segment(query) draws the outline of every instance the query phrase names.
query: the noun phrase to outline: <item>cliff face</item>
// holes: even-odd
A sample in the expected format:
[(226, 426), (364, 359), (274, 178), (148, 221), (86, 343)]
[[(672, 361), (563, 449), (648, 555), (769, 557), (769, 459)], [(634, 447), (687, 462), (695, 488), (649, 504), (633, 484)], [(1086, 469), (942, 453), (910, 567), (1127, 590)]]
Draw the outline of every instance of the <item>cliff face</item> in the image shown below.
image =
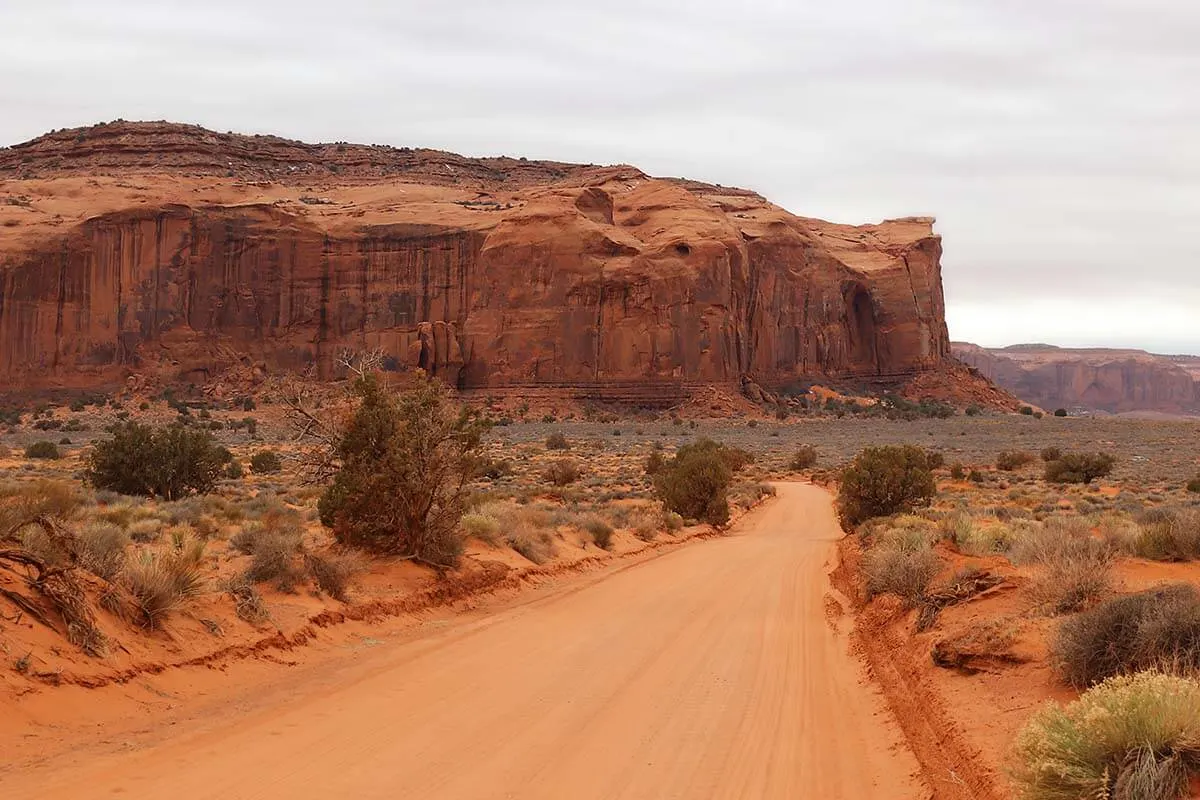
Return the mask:
[(114, 382), (131, 372), (152, 372), (168, 380), (202, 381), (234, 363), (252, 363), (268, 370), (309, 368), (329, 376), (342, 349), (382, 348), (391, 368), (422, 367), (462, 388), (537, 385), (587, 386), (755, 381), (770, 386), (803, 377), (901, 379), (940, 367), (948, 354), (939, 260), (941, 248), (930, 219), (910, 219), (854, 228), (799, 218), (748, 192), (680, 181), (652, 179), (630, 167), (600, 168), (356, 146), (306, 145), (265, 137), (238, 137), (161, 123), (118, 123), (57, 134), (0, 153), (0, 379), (25, 388)]
[(987, 349), (971, 344), (954, 342), (952, 348), (957, 358), (980, 371), (984, 376), (1026, 401), (1048, 409), (1081, 407), (1112, 412), (1145, 411), (1184, 413), (1200, 411), (1200, 360), (1184, 356), (1162, 356), (1135, 350), (1071, 349), (1039, 345), (1022, 345), (997, 349)]

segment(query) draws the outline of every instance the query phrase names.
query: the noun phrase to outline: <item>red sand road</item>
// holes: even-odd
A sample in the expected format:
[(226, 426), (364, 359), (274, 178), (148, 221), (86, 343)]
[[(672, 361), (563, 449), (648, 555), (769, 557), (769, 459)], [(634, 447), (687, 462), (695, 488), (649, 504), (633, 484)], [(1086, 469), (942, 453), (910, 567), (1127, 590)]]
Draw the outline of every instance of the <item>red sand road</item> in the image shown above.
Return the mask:
[(771, 798), (838, 800), (902, 800), (927, 796), (916, 778), (917, 761), (901, 744), (897, 727), (826, 616), (827, 575), (838, 534), (827, 493), (813, 486), (780, 483), (778, 498), (747, 516), (729, 536), (683, 547), (590, 582), (583, 580), (530, 603), (509, 607), (479, 622), (455, 624), (372, 653), (379, 663), (352, 682), (306, 691), (302, 681), (292, 701), (249, 710), (234, 703), (215, 726), (165, 726), (156, 744), (138, 751), (87, 756), (69, 765), (48, 764), (0, 777), (0, 797), (55, 800), (114, 797), (181, 800), (392, 798), (450, 799)]

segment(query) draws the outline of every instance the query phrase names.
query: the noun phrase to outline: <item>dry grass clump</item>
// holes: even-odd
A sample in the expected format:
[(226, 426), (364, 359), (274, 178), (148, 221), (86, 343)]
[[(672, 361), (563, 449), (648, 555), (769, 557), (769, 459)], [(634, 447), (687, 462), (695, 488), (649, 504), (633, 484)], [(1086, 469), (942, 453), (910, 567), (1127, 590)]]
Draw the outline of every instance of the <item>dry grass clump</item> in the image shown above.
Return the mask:
[(366, 569), (366, 563), (361, 555), (352, 551), (333, 551), (324, 553), (305, 553), (304, 563), (317, 588), (334, 599), (344, 603), (348, 600), (348, 591), (355, 581)]
[(547, 437), (545, 444), (546, 450), (568, 450), (571, 446), (569, 441), (563, 432), (554, 432)]
[(801, 471), (810, 469), (816, 466), (819, 459), (819, 455), (817, 450), (814, 446), (805, 444), (799, 447), (794, 454), (789, 464), (789, 468), (794, 471)]
[(938, 522), (938, 527), (944, 538), (949, 539), (960, 553), (971, 556), (984, 556), (1005, 552), (1010, 546), (1013, 534), (1010, 527), (1001, 523), (983, 525), (966, 512), (958, 511), (944, 517)]
[(464, 532), (469, 536), (492, 546), (498, 546), (502, 541), (499, 521), (494, 517), (481, 511), (471, 512), (464, 515), (461, 522)]
[(896, 525), (872, 536), (873, 541), (865, 554), (863, 568), (868, 596), (873, 597), (882, 594), (893, 594), (899, 596), (910, 606), (916, 606), (924, 596), (931, 582), (941, 569), (941, 560), (932, 548), (932, 528), (927, 521), (912, 517), (903, 517), (896, 520)]
[(125, 565), (121, 577), (135, 600), (146, 627), (156, 628), (169, 613), (184, 601), (199, 594), (204, 586), (201, 567), (204, 556), (205, 542), (198, 540), (188, 540), (158, 551), (144, 551)]
[(533, 563), (540, 565), (553, 558), (556, 553), (553, 534), (549, 530), (526, 526), (520, 526), (506, 531), (504, 536), (506, 543), (518, 553)]
[(11, 482), (0, 485), (0, 535), (8, 534), (18, 527), (43, 517), (65, 519), (72, 517), (82, 504), (84, 498), (74, 484), (64, 481), (40, 479), (32, 482)]
[(1012, 543), (1009, 548), (1009, 557), (1014, 563), (1036, 566), (1037, 572), (1028, 589), (1039, 607), (1049, 614), (1068, 613), (1082, 609), (1100, 599), (1111, 590), (1111, 570), (1115, 552), (1109, 543), (1092, 535), (1087, 521), (1077, 517), (1052, 517), (1043, 524), (1020, 520), (1014, 522)]
[(597, 516), (593, 515), (584, 519), (581, 526), (592, 538), (595, 544), (602, 549), (608, 550), (611, 546), (611, 542), (614, 531), (613, 527), (605, 520)]
[(1134, 542), (1132, 550), (1134, 554), (1144, 558), (1160, 561), (1191, 561), (1200, 559), (1200, 509), (1186, 509), (1165, 513), (1162, 518), (1149, 521), (1142, 525), (1140, 534)]
[(111, 582), (116, 580), (125, 566), (130, 539), (126, 532), (116, 525), (104, 522), (92, 522), (83, 526), (77, 533), (77, 544), (80, 566), (92, 573)]
[(305, 576), (300, 561), (302, 546), (302, 530), (296, 516), (278, 512), (273, 512), (264, 515), (260, 521), (251, 521), (230, 539), (230, 546), (253, 557), (245, 573), (246, 578), (253, 583), (273, 581), (281, 591), (292, 592)]
[(1113, 676), (1151, 669), (1192, 672), (1200, 670), (1200, 594), (1191, 584), (1175, 584), (1108, 600), (1093, 608), (1066, 620), (1060, 625), (1051, 646), (1052, 659), (1059, 674), (1074, 687), (1081, 689)]
[(1084, 693), (1078, 700), (1063, 707), (1053, 703), (1036, 714), (1021, 732), (1016, 740), (1014, 778), (1021, 800), (1078, 800), (1082, 798), (1142, 800), (1172, 800), (1185, 796), (1189, 777), (1200, 765), (1200, 681), (1151, 671), (1111, 678)]
[(162, 520), (152, 517), (146, 517), (132, 522), (127, 526), (126, 531), (132, 541), (144, 544), (156, 541), (160, 536), (163, 530), (164, 524)]

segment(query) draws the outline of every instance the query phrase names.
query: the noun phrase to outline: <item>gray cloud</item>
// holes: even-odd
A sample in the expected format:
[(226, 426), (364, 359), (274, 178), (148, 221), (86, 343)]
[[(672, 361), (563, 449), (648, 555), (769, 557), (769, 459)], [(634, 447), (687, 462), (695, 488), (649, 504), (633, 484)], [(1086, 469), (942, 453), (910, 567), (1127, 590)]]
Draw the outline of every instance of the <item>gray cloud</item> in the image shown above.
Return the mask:
[(45, 0), (0, 8), (0, 142), (18, 142), (52, 129), (116, 118), (192, 121), (221, 130), (273, 133), (310, 140), (346, 140), (444, 148), (473, 155), (506, 154), (600, 163), (628, 161), (654, 174), (679, 175), (753, 188), (797, 213), (851, 222), (912, 214), (935, 214), (945, 241), (945, 277), (952, 336), (994, 344), (1043, 339), (1069, 344), (1118, 344), (1200, 352), (1200, 285), (1194, 236), (1200, 196), (1200, 7), (1174, 0), (849, 0), (836, 3), (611, 0), (604, 4), (538, 0), (486, 0), (328, 3), (212, 0), (206, 3)]

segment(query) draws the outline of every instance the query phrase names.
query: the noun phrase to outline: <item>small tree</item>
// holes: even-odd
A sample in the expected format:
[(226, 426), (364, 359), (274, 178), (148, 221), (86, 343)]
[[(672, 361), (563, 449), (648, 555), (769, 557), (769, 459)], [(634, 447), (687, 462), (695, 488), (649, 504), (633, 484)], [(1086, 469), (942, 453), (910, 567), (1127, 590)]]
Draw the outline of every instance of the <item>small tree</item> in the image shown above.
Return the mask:
[(694, 443), (680, 447), (675, 456), (653, 474), (655, 490), (668, 510), (676, 512), (685, 518), (699, 519), (721, 527), (730, 520), (727, 493), (733, 474), (753, 459), (745, 450), (729, 447), (704, 437)]
[(466, 510), (470, 483), (479, 468), (478, 454), (485, 425), (472, 410), (454, 410), (444, 386), (439, 382), (418, 380), (399, 394), (385, 387), (376, 373), (366, 373), (355, 381), (353, 388), (361, 402), (334, 445), (339, 466), (332, 482), (318, 502), (320, 518), (339, 542), (378, 552), (391, 553), (440, 567), (454, 566), (461, 555), (464, 540), (458, 524)]
[(936, 491), (934, 476), (930, 469), (926, 451), (915, 445), (867, 447), (843, 470), (837, 503), (839, 517), (848, 528), (868, 519), (912, 510), (929, 504)]
[(225, 465), (232, 458), (227, 450), (218, 446), (209, 431), (177, 424), (157, 428), (134, 422), (122, 422), (111, 427), (111, 438), (96, 442), (88, 456), (84, 478), (97, 488), (130, 495), (142, 495), (174, 500), (193, 492), (204, 493), (212, 490)]

